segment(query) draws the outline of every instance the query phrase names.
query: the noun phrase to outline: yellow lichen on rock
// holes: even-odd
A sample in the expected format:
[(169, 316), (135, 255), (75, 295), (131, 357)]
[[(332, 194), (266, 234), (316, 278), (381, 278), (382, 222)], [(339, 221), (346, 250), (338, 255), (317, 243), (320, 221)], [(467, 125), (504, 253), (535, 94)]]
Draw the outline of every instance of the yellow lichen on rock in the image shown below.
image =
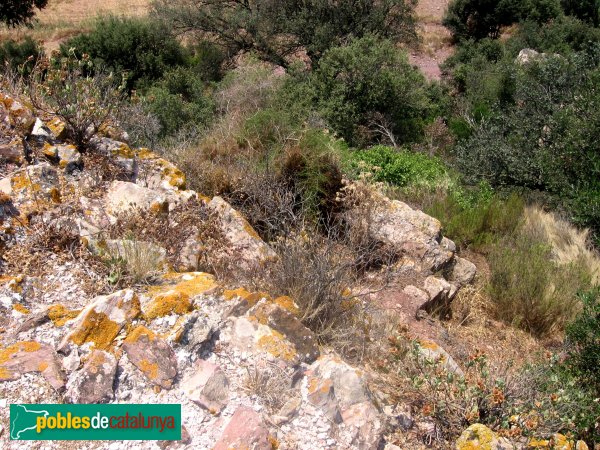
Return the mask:
[(111, 344), (118, 334), (121, 328), (117, 323), (113, 321), (105, 314), (91, 309), (83, 320), (81, 324), (75, 332), (70, 335), (71, 341), (78, 345), (82, 345), (88, 342), (92, 342), (96, 348), (103, 349), (109, 348)]
[(291, 297), (287, 296), (281, 296), (273, 300), (273, 302), (282, 308), (295, 315), (299, 315), (299, 308)]
[(0, 348), (0, 381), (4, 380), (8, 380), (12, 378), (13, 374), (8, 368), (2, 367), (4, 363), (8, 361), (12, 356), (18, 352), (35, 352), (41, 348), (41, 344), (37, 342), (33, 341), (26, 341), (22, 342), (19, 342), (5, 348)]
[(67, 321), (74, 319), (80, 314), (81, 310), (69, 310), (60, 304), (51, 306), (48, 310), (48, 316), (49, 318), (55, 326), (60, 327), (64, 326)]
[(138, 326), (126, 336), (125, 342), (132, 343), (137, 342), (142, 336), (146, 336), (149, 341), (156, 339), (156, 334), (144, 326)]
[(30, 312), (30, 310), (21, 304), (14, 304), (13, 307), (14, 310), (22, 314), (29, 314)]
[(173, 314), (181, 315), (193, 310), (193, 306), (189, 296), (184, 293), (174, 291), (164, 294), (157, 294), (145, 309), (144, 315), (147, 320), (151, 320)]
[(242, 287), (233, 290), (223, 290), (223, 296), (227, 301), (232, 300), (236, 298), (240, 298), (244, 300), (251, 306), (253, 306), (263, 299), (263, 298), (269, 301), (272, 299), (269, 294), (265, 292), (251, 292), (244, 288)]
[(158, 375), (158, 364), (154, 363), (152, 363), (146, 359), (144, 359), (139, 363), (139, 367), (146, 376), (148, 378), (151, 380), (156, 379)]
[(286, 340), (282, 334), (274, 330), (270, 329), (270, 332), (260, 337), (257, 342), (258, 348), (267, 352), (273, 356), (288, 362), (291, 362), (297, 359), (297, 353), (293, 345)]
[(165, 285), (151, 287), (147, 292), (150, 297), (154, 297), (167, 294), (176, 293), (191, 299), (196, 296), (208, 292), (218, 286), (213, 275), (201, 272), (192, 272), (188, 273), (170, 273), (163, 276), (163, 279), (170, 283)]
[(473, 424), (468, 429), (463, 432), (456, 443), (456, 450), (496, 450), (496, 446), (497, 436), (493, 431), (484, 425), (480, 424)]

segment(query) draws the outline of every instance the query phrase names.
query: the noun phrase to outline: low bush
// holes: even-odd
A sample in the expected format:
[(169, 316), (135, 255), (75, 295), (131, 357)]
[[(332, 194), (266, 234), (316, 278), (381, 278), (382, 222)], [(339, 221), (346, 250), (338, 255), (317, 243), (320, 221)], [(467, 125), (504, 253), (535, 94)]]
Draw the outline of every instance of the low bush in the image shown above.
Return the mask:
[(444, 234), (454, 241), (461, 248), (472, 247), (480, 251), (484, 251), (504, 236), (510, 236), (515, 232), (521, 222), (524, 205), (524, 201), (518, 194), (514, 193), (505, 198), (496, 193), (487, 184), (483, 183), (474, 189), (458, 188), (440, 192), (425, 204), (425, 211), (442, 222), (444, 229)]
[[(575, 320), (566, 329), (566, 339), (568, 351), (568, 357), (565, 363), (570, 372), (586, 386), (595, 391), (595, 395), (600, 397), (600, 287), (580, 293), (583, 308)], [(600, 428), (598, 431), (600, 436)]]
[(398, 187), (421, 185), (432, 187), (447, 185), (449, 181), (448, 171), (442, 161), (437, 158), (403, 149), (398, 150), (390, 147), (382, 146), (376, 146), (369, 149), (353, 152), (351, 156), (355, 170), (371, 172), (373, 181), (385, 182)]
[(577, 313), (579, 306), (577, 295), (579, 290), (589, 285), (590, 277), (583, 263), (579, 261), (563, 266), (558, 265), (553, 258), (551, 245), (522, 231), (515, 236), (502, 239), (491, 251), (488, 258), (491, 274), (489, 284), (489, 292), (493, 302), (494, 313), (497, 318), (523, 329), (537, 336), (543, 336), (562, 330), (568, 321)]
[(192, 69), (180, 67), (166, 72), (148, 91), (143, 101), (148, 112), (158, 119), (161, 128), (160, 137), (172, 135), (186, 126), (201, 127), (207, 126), (213, 116), (214, 107), (211, 98), (206, 92), (205, 85)]
[(70, 137), (82, 152), (87, 150), (89, 141), (95, 134), (101, 125), (111, 118), (122, 103), (123, 97), (123, 80), (116, 78), (113, 73), (109, 74), (96, 70), (94, 76), (90, 75), (94, 68), (93, 63), (87, 58), (78, 59), (71, 57), (40, 61), (35, 67), (28, 81), (28, 92), (34, 108), (42, 112), (57, 116), (65, 122)]
[(0, 64), (21, 75), (27, 77), (31, 72), (36, 62), (43, 54), (43, 48), (28, 35), (23, 41), (19, 42), (11, 39), (7, 40), (0, 45)]

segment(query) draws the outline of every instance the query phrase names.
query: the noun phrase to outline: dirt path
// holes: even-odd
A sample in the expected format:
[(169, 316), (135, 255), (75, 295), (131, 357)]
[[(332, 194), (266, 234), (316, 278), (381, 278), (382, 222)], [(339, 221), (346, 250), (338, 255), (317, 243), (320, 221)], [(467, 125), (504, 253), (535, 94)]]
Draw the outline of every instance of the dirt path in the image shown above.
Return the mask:
[(428, 79), (441, 79), (441, 74), (440, 65), (450, 56), (452, 55), (453, 49), (450, 42), (451, 34), (441, 23), (450, 0), (420, 0), (416, 10), (419, 23), (419, 34), (422, 38), (422, 42), (420, 48), (412, 51), (409, 56), (410, 62), (421, 70)]

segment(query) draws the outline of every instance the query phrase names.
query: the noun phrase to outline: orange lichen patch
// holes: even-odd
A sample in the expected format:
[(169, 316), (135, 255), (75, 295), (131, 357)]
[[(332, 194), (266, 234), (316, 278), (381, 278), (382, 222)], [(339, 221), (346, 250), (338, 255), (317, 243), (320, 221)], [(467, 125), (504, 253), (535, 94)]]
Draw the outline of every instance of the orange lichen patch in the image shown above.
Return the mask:
[(38, 342), (32, 341), (24, 341), (12, 345), (4, 349), (0, 349), (0, 364), (2, 364), (10, 358), (12, 354), (19, 352), (17, 351), (33, 352), (38, 350), (42, 347)]
[(24, 278), (23, 274), (16, 276), (0, 276), (0, 285), (7, 287), (14, 292), (19, 293), (23, 290), (20, 285)]
[(38, 366), (38, 371), (41, 372), (45, 371), (49, 366), (50, 365), (46, 362), (41, 362)]
[(205, 273), (197, 272), (199, 273), (171, 273), (162, 277), (167, 281), (175, 281), (177, 284), (170, 284), (159, 286), (152, 286), (147, 292), (148, 295), (154, 298), (160, 295), (170, 295), (177, 294), (190, 300), (194, 297), (207, 292), (218, 286), (215, 279), (212, 275)]
[(280, 333), (274, 330), (270, 330), (270, 334), (265, 335), (260, 337), (257, 343), (259, 348), (284, 361), (294, 361), (297, 357), (297, 353), (292, 344), (285, 340), (284, 336)]
[(158, 374), (158, 368), (159, 368), (157, 363), (152, 363), (146, 359), (144, 359), (140, 361), (139, 366), (140, 370), (146, 375), (146, 377), (152, 380), (157, 378)]
[(47, 122), (46, 125), (54, 135), (58, 139), (64, 139), (66, 136), (66, 125), (61, 120), (57, 118), (53, 118), (53, 119)]
[(250, 224), (240, 213), (236, 211), (236, 214), (242, 222), (244, 231), (254, 239), (262, 241), (262, 240), (258, 234)]
[(275, 450), (279, 449), (280, 444), (277, 438), (271, 435), (269, 435), (268, 438), (271, 448), (271, 450)]
[(129, 343), (133, 343), (138, 341), (142, 336), (146, 336), (149, 341), (156, 339), (156, 334), (144, 326), (140, 325), (128, 334), (125, 340), (125, 342)]
[(257, 303), (264, 298), (270, 301), (271, 299), (270, 295), (265, 292), (251, 292), (244, 288), (241, 287), (234, 290), (223, 290), (223, 296), (227, 301), (231, 300), (235, 298), (240, 298), (244, 300), (251, 306), (253, 306)]
[(419, 344), (422, 348), (434, 351), (439, 351), (440, 349), (439, 345), (432, 341), (426, 340), (419, 340), (418, 342)]
[(275, 304), (295, 315), (299, 314), (299, 307), (297, 306), (292, 298), (288, 296), (282, 296), (273, 300)]
[(164, 294), (157, 294), (147, 307), (144, 315), (147, 320), (152, 320), (156, 318), (172, 314), (176, 314), (181, 315), (186, 313), (192, 311), (193, 307), (189, 296), (183, 293), (177, 292), (177, 291)]
[(34, 184), (33, 186), (25, 170), (23, 170), (13, 176), (11, 180), (11, 184), (12, 188), (16, 191), (21, 191), (26, 189), (32, 187), (36, 190)]
[(59, 304), (51, 306), (48, 310), (48, 316), (55, 326), (60, 327), (64, 326), (67, 321), (74, 319), (80, 314), (81, 310), (69, 310), (62, 305)]
[(109, 319), (107, 315), (101, 312), (97, 312), (92, 308), (86, 315), (82, 322), (70, 336), (71, 341), (78, 345), (82, 345), (87, 342), (93, 342), (96, 348), (107, 349), (111, 344), (118, 334), (121, 328), (117, 323)]
[(318, 391), (322, 394), (327, 394), (331, 390), (332, 386), (332, 381), (329, 379), (321, 379), (314, 377), (310, 379), (308, 387), (308, 393), (313, 394)]
[(22, 314), (29, 314), (30, 312), (30, 310), (24, 306), (20, 304), (14, 304), (13, 307), (14, 310)]
[(57, 147), (46, 142), (42, 150), (43, 154), (49, 158), (53, 159), (57, 157), (58, 153), (58, 149)]
[(183, 189), (185, 188), (186, 179), (185, 174), (172, 163), (162, 158), (155, 153), (146, 148), (140, 148), (137, 152), (137, 157), (142, 160), (152, 160), (155, 165), (159, 167), (164, 178), (168, 180), (168, 182), (171, 186)]

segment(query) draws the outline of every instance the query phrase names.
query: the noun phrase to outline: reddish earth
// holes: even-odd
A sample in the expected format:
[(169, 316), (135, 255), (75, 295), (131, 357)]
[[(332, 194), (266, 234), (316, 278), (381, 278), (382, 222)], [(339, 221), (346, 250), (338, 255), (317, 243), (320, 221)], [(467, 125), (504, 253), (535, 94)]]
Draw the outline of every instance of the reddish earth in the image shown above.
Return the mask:
[(449, 32), (442, 24), (442, 20), (450, 0), (420, 0), (416, 8), (416, 12), (419, 23), (419, 34), (422, 40), (418, 48), (413, 49), (409, 55), (410, 62), (421, 70), (428, 79), (441, 79), (441, 74), (440, 65), (452, 54), (453, 50), (450, 41), (451, 36)]

